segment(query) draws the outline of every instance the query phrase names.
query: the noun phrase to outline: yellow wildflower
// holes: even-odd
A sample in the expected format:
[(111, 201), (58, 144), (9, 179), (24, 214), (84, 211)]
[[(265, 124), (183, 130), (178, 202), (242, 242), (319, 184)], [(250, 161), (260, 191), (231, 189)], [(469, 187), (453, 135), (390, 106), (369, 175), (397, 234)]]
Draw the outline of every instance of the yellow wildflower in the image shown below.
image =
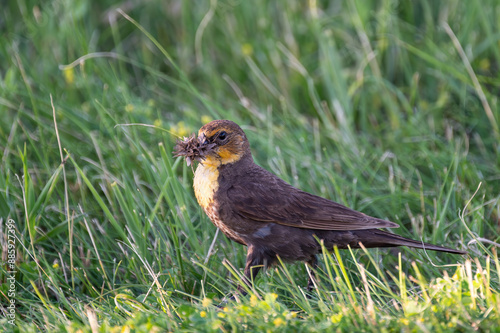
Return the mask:
[(277, 317), (279, 318), (276, 318), (273, 322), (276, 327), (278, 327), (284, 324), (285, 323), (283, 319), (281, 317)]
[(65, 80), (67, 84), (71, 84), (70, 85), (74, 83), (74, 68), (72, 67), (68, 67), (63, 70), (63, 75)]
[(479, 63), (479, 68), (484, 71), (489, 70), (491, 66), (490, 60), (487, 58), (483, 58)]
[(211, 305), (212, 304), (212, 300), (208, 298), (204, 298), (202, 301), (202, 305), (203, 307), (207, 307)]
[(404, 325), (406, 326), (410, 324), (410, 321), (406, 318), (401, 318), (399, 321)]
[(200, 317), (205, 318), (207, 315), (206, 311), (201, 311), (200, 313)]
[(241, 48), (241, 51), (244, 56), (251, 56), (253, 53), (253, 49), (252, 45), (248, 43), (244, 43)]
[(339, 314), (332, 315), (330, 318), (331, 322), (335, 324), (339, 323), (341, 320), (343, 316), (342, 313), (337, 313)]
[(207, 115), (203, 115), (201, 118), (201, 122), (204, 124), (209, 123), (212, 119), (211, 117)]
[(190, 132), (183, 121), (180, 121), (178, 124), (171, 127), (171, 132), (175, 135), (180, 137), (187, 136), (189, 133)]
[(125, 111), (130, 113), (131, 112), (134, 110), (134, 106), (131, 104), (127, 104), (125, 107)]
[(294, 311), (288, 312), (290, 311), (285, 311), (281, 314), (288, 320), (289, 320), (293, 318), (296, 318), (297, 314), (298, 313)]
[(258, 299), (256, 295), (254, 294), (252, 294), (250, 298), (250, 304), (253, 308), (254, 307), (257, 305), (258, 301)]

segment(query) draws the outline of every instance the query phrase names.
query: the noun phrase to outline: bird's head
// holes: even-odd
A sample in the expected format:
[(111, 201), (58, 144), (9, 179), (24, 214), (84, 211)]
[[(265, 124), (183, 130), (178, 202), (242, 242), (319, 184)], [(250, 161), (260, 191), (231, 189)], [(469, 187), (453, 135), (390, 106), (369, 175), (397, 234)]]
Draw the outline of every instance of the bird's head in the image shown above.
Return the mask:
[(204, 164), (216, 166), (237, 162), (243, 158), (251, 157), (250, 146), (245, 134), (241, 128), (234, 122), (227, 120), (215, 120), (199, 128), (198, 137), (193, 136), (177, 143), (175, 152), (176, 156), (185, 156), (189, 166), (191, 160), (195, 160)]
[(251, 156), (249, 143), (243, 130), (234, 122), (227, 120), (214, 120), (200, 128), (198, 135), (198, 140), (202, 146), (209, 146), (212, 148), (207, 150), (206, 159), (203, 163), (219, 165), (233, 163), (240, 160), (242, 157), (250, 155)]

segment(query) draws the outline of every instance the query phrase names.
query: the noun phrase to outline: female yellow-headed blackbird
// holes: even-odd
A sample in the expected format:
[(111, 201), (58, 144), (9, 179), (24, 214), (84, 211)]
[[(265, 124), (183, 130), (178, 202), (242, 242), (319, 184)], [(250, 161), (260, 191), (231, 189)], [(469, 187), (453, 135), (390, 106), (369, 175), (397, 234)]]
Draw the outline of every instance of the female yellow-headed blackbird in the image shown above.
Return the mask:
[(361, 243), (367, 248), (405, 246), (461, 254), (466, 252), (408, 239), (379, 229), (399, 227), (395, 223), (366, 215), (324, 198), (301, 191), (254, 163), (246, 135), (236, 123), (228, 120), (215, 120), (205, 125), (199, 130), (198, 137), (193, 136), (177, 143), (175, 155), (186, 157), (189, 165), (193, 159), (200, 162), (196, 169), (194, 179), (194, 190), (198, 202), (214, 224), (230, 239), (248, 247), (247, 259), (244, 273), (248, 281), (252, 281), (263, 266), (273, 264), (278, 256), (285, 261), (305, 261), (315, 267), (317, 254), (322, 250), (317, 239), (323, 240), (326, 249), (341, 248), (359, 248)]

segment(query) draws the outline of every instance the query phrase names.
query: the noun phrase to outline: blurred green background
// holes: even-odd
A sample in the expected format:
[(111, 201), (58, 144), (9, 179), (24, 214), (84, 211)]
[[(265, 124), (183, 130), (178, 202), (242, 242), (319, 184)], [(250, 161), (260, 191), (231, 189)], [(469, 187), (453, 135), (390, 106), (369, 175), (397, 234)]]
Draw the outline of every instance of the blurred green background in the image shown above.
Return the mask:
[[(0, 177), (1, 305), (8, 304), (7, 219), (16, 221), (16, 326), (11, 326), (3, 315), (0, 326), (13, 331), (138, 331), (287, 330), (304, 331), (353, 329), (379, 332), (382, 324), (389, 330), (453, 331), (480, 328), (486, 331), (500, 326), (499, 262), (495, 250), (500, 240), (499, 94), (500, 90), (500, 4), (497, 0), (447, 1), (263, 1), (88, 1), (78, 0), (30, 1), (3, 1), (0, 16)], [(213, 307), (234, 290), (245, 259), (245, 249), (220, 235), (195, 202), (192, 187), (192, 169), (170, 155), (177, 137), (189, 135), (211, 119), (230, 119), (240, 124), (249, 137), (256, 162), (297, 187), (369, 214), (399, 223), (398, 235), (470, 251), (467, 258), (408, 249), (357, 251), (322, 256), (317, 290), (306, 297), (307, 270), (302, 264), (273, 267), (259, 278), (253, 293), (221, 308)]]

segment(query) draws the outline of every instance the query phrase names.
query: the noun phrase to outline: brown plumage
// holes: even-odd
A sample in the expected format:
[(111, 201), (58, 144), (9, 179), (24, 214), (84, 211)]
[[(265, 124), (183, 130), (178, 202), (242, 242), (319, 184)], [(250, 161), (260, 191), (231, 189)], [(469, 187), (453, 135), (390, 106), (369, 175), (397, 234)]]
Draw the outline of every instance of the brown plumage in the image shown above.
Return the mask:
[(330, 250), (335, 246), (342, 249), (349, 248), (359, 248), (361, 243), (367, 248), (405, 246), (465, 255), (465, 252), (409, 239), (377, 229), (399, 227), (396, 223), (369, 216), (324, 198), (307, 193), (293, 187), (273, 174), (255, 164), (253, 160), (248, 141), (242, 129), (236, 123), (226, 120), (216, 120), (205, 125), (199, 131), (197, 141), (192, 137), (178, 143), (175, 153), (179, 156), (185, 156), (188, 161), (195, 160), (200, 162), (195, 172), (194, 187), (197, 200), (214, 224), (229, 238), (248, 247), (245, 275), (250, 282), (263, 266), (275, 263), (278, 255), (283, 261), (304, 261), (314, 266), (316, 262), (315, 255), (321, 251), (321, 246), (315, 237), (323, 240), (325, 247)]

